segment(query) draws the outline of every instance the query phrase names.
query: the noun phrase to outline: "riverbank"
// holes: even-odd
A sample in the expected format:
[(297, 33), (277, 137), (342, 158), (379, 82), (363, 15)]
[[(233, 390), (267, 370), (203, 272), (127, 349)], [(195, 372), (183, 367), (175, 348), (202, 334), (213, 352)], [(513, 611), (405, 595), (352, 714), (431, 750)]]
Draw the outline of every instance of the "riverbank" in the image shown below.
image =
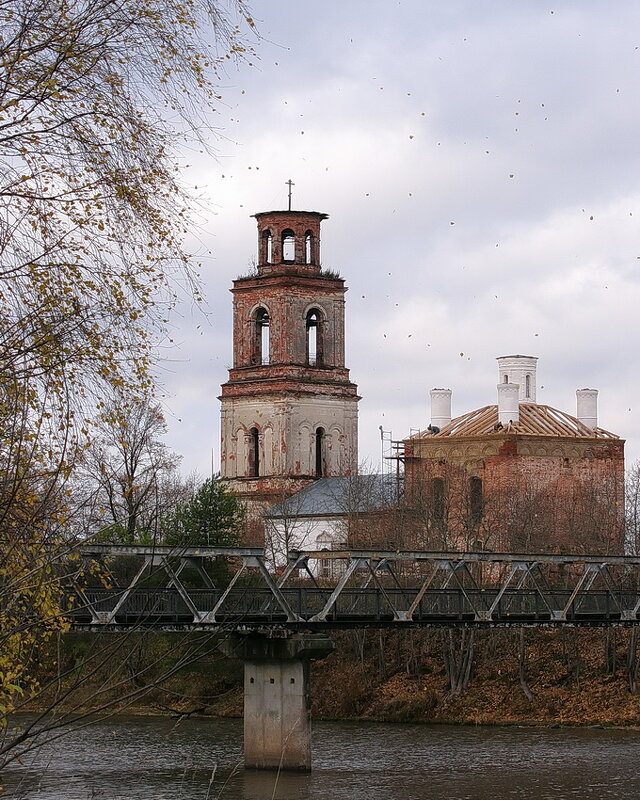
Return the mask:
[[(335, 633), (336, 652), (312, 665), (312, 709), (315, 719), (481, 725), (599, 726), (640, 727), (640, 695), (632, 692), (638, 667), (633, 629), (613, 629), (531, 629), (356, 631)], [(211, 637), (191, 637), (159, 633), (109, 637), (105, 654), (96, 649), (105, 644), (103, 637), (75, 634), (62, 637), (58, 651), (65, 677), (29, 707), (40, 710), (63, 696), (62, 708), (83, 711), (111, 702), (126, 711), (187, 716), (200, 715), (226, 717), (241, 716), (243, 700), (242, 663), (220, 656)], [(42, 684), (54, 678), (52, 660), (42, 659)]]
[(352, 638), (313, 671), (313, 709), (318, 718), (356, 718), (383, 721), (485, 725), (640, 726), (640, 696), (630, 691), (629, 668), (637, 673), (638, 665), (631, 629), (523, 629), (475, 631), (419, 631), (386, 634), (382, 639), (372, 632), (358, 642)]

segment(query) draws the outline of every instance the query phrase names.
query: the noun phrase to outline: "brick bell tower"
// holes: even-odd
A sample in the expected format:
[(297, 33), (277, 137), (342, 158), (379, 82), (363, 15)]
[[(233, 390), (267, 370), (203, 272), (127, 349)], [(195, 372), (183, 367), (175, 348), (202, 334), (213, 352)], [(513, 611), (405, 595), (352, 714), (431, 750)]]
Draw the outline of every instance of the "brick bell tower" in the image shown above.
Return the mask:
[(344, 334), (345, 281), (335, 273), (322, 271), (320, 259), (320, 224), (328, 215), (316, 212), (288, 210), (256, 213), (258, 236), (258, 261), (256, 273), (233, 281), (233, 364), (221, 395), (221, 475), (255, 513), (282, 500), (318, 478), (352, 475), (357, 467), (357, 420), (359, 395), (345, 367)]

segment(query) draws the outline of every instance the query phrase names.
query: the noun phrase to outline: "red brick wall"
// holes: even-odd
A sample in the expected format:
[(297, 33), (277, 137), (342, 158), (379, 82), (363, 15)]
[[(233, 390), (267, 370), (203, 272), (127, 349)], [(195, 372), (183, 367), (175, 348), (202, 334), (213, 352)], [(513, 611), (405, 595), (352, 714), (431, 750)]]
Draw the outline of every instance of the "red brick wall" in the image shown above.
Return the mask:
[(323, 367), (344, 367), (344, 295), (346, 291), (343, 279), (300, 276), (299, 274), (281, 275), (263, 278), (242, 278), (234, 281), (234, 367), (250, 366), (253, 362), (253, 347), (255, 332), (255, 310), (261, 307), (267, 309), (270, 319), (271, 364), (306, 364), (306, 312), (312, 307), (320, 310), (322, 317), (322, 335), (324, 346)]
[[(262, 276), (279, 270), (283, 262), (282, 243), (282, 233), (286, 230), (292, 231), (295, 238), (295, 253), (293, 263), (303, 266), (305, 271), (312, 273), (320, 272), (320, 224), (328, 215), (318, 212), (292, 211), (273, 211), (254, 214), (258, 224), (258, 271)], [(263, 245), (263, 234), (269, 230), (272, 240), (271, 261), (267, 261), (265, 249)], [(311, 232), (312, 238), (311, 257), (310, 262), (306, 264), (305, 241), (307, 232)]]
[[(439, 545), (465, 549), (481, 545), (489, 550), (615, 553), (623, 550), (624, 490), (624, 442), (620, 440), (580, 440), (553, 438), (543, 444), (547, 455), (525, 452), (542, 448), (540, 436), (531, 447), (533, 437), (512, 436), (496, 446), (493, 453), (478, 458), (478, 442), (467, 442), (456, 439), (438, 443), (438, 457), (429, 457), (428, 448), (416, 448), (423, 457), (407, 458), (405, 466), (406, 495), (408, 503), (422, 509), (426, 524), (424, 535)], [(482, 480), (484, 506), (481, 521), (472, 519), (468, 481), (473, 475)], [(433, 505), (433, 478), (443, 481), (446, 507), (443, 520), (435, 519)], [(451, 458), (443, 457), (443, 447), (451, 450)]]

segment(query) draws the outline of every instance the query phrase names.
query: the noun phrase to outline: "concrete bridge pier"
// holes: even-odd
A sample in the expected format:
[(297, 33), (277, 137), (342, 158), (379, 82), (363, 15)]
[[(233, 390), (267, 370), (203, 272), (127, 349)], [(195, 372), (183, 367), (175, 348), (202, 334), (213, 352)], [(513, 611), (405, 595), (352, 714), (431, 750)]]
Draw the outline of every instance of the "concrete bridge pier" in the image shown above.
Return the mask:
[(329, 637), (321, 634), (294, 634), (281, 638), (273, 638), (263, 634), (247, 634), (233, 633), (221, 646), (223, 653), (244, 660), (244, 759), (246, 768), (309, 771), (311, 767), (311, 733), (309, 665), (311, 660), (323, 658), (334, 650), (334, 644)]

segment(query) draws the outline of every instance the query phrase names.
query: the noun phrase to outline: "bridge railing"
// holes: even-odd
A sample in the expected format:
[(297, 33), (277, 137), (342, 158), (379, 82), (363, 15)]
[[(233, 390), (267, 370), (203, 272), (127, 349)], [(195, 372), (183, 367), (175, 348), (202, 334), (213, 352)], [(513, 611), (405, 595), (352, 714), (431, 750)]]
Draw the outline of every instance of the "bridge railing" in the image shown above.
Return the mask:
[[(485, 622), (497, 624), (515, 624), (519, 622), (552, 622), (557, 620), (543, 595), (533, 590), (511, 591), (503, 594), (494, 605), (498, 592), (485, 593), (480, 597), (457, 590), (435, 590), (419, 601), (410, 618), (405, 617), (405, 621), (435, 625), (450, 622)], [(112, 624), (132, 626), (139, 624), (149, 627), (167, 624), (190, 624), (204, 621), (195, 619), (192, 611), (174, 589), (136, 589), (109, 619)], [(394, 590), (385, 592), (375, 589), (345, 590), (321, 622), (328, 625), (401, 621), (400, 609), (405, 608), (412, 595)], [(275, 600), (268, 589), (258, 589), (249, 593), (238, 591), (229, 594), (216, 613), (215, 624), (284, 623), (289, 622), (287, 615)], [(566, 609), (563, 621), (592, 623), (622, 621), (621, 608), (627, 608), (637, 599), (634, 595), (593, 590), (570, 603), (570, 591), (557, 592), (555, 598), (558, 608)], [(330, 595), (330, 590), (299, 588), (282, 592), (298, 622), (311, 623), (325, 605)], [(95, 590), (87, 593), (92, 608), (74, 606), (69, 612), (75, 624), (79, 626), (92, 624), (92, 612), (98, 615), (112, 614), (121, 597), (120, 593), (109, 590)], [(198, 610), (205, 616), (218, 602), (222, 593), (208, 590), (190, 590), (191, 599)], [(495, 605), (490, 613), (486, 606)]]
[[(569, 555), (529, 554), (326, 551), (292, 552), (287, 568), (274, 575), (262, 550), (255, 548), (189, 548), (178, 551), (168, 548), (104, 546), (81, 548), (82, 563), (68, 580), (68, 613), (76, 628), (156, 627), (166, 625), (207, 628), (223, 625), (308, 627), (395, 624), (437, 625), (456, 624), (638, 624), (640, 608), (640, 562), (639, 558)], [(211, 564), (223, 558), (228, 563), (224, 585), (214, 586)], [(331, 561), (333, 580), (321, 579), (317, 565)], [(127, 570), (118, 570), (119, 559), (127, 555)]]

